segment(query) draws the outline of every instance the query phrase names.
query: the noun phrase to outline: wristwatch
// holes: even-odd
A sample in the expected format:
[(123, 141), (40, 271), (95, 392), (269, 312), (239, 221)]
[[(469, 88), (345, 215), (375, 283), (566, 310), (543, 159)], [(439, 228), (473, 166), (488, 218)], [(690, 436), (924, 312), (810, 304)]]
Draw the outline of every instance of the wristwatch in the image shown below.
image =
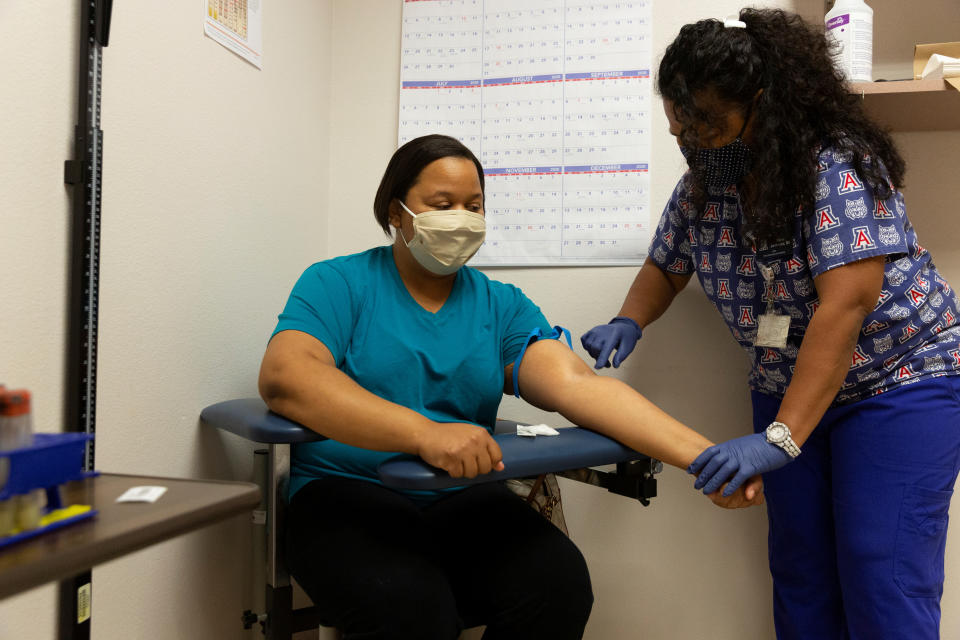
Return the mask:
[(793, 441), (789, 427), (782, 422), (774, 421), (766, 428), (765, 433), (767, 442), (779, 447), (785, 451), (791, 458), (796, 458), (801, 452), (799, 446)]

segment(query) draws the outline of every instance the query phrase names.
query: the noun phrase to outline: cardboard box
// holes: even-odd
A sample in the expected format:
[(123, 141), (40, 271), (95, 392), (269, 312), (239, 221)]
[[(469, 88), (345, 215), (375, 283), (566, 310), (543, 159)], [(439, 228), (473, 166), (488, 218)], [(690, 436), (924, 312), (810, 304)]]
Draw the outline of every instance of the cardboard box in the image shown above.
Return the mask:
[[(960, 42), (950, 42), (948, 43), (924, 44), (915, 45), (915, 52), (913, 66), (914, 79), (920, 79), (922, 72), (931, 56), (935, 53), (956, 58), (960, 58)], [(943, 79), (955, 89), (960, 90), (960, 77), (952, 77)]]

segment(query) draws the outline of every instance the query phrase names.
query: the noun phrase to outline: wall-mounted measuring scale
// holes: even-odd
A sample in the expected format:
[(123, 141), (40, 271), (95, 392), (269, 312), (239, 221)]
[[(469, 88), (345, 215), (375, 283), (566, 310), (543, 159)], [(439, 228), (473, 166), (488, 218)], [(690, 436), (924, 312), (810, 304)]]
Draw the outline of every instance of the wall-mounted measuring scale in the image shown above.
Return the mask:
[[(65, 182), (73, 186), (69, 308), (64, 411), (64, 429), (70, 431), (95, 432), (101, 210), (103, 133), (100, 128), (102, 66), (102, 49), (108, 45), (112, 0), (80, 0), (80, 38), (78, 88), (78, 116), (75, 134), (75, 158), (65, 161)], [(58, 634), (59, 639), (90, 639), (92, 572), (87, 571), (60, 583)], [(94, 444), (92, 440), (87, 444), (84, 471), (94, 471)]]

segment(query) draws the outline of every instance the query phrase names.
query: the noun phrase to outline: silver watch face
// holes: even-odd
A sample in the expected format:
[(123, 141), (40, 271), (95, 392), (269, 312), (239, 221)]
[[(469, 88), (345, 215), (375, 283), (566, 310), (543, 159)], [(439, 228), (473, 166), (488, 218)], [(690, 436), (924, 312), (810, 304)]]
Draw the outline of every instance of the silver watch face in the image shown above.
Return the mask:
[(781, 424), (771, 424), (766, 430), (766, 435), (769, 442), (777, 443), (785, 441), (788, 436), (789, 438), (789, 432), (786, 426)]

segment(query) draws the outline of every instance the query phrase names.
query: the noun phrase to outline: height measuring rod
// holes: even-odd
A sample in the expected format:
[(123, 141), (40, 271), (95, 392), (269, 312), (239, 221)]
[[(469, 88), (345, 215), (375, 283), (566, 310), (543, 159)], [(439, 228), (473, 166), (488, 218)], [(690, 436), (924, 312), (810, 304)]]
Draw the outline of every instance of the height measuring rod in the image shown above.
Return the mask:
[[(112, 0), (80, 0), (80, 20), (78, 94), (78, 113), (75, 135), (74, 157), (65, 161), (65, 183), (72, 185), (72, 202), (69, 307), (64, 404), (64, 429), (70, 431), (95, 433), (99, 272), (101, 214), (103, 132), (100, 127), (102, 64), (102, 50), (108, 45)], [(61, 640), (90, 638), (92, 593), (90, 570), (60, 583), (58, 636)], [(87, 443), (83, 469), (94, 471), (94, 445), (92, 440)]]

